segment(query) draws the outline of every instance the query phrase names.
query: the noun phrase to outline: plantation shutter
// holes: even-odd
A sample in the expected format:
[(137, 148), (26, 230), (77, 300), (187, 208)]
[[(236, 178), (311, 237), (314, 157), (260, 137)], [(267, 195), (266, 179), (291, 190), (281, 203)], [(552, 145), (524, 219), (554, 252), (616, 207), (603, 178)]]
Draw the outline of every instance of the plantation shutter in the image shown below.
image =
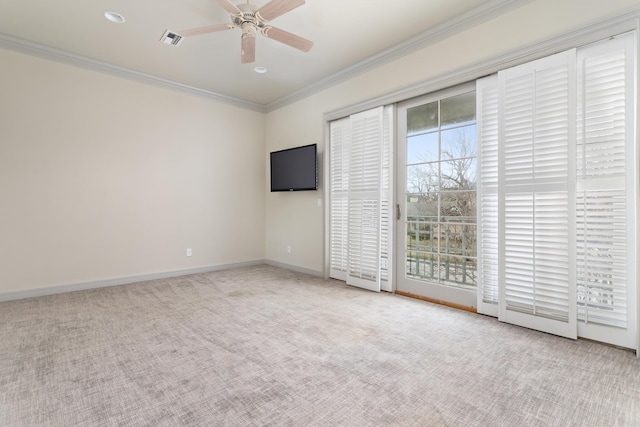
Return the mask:
[[(638, 348), (637, 281), (637, 219), (638, 163), (636, 151), (636, 47), (634, 32), (498, 73), (499, 101), (495, 104), (495, 76), (477, 81), (478, 111), (478, 213), (479, 269), (478, 312), (493, 315), (497, 288), (499, 320), (573, 338), (579, 336), (629, 348)], [(498, 279), (494, 275), (496, 247), (498, 256)], [(496, 142), (495, 127), (499, 129)]]
[(351, 135), (349, 118), (330, 122), (330, 252), (330, 277), (346, 281), (347, 273), (347, 266), (348, 218), (348, 192), (349, 160), (348, 156), (349, 152)]
[(393, 292), (392, 282), (391, 278), (393, 273), (392, 268), (393, 263), (391, 262), (393, 239), (393, 194), (392, 190), (393, 180), (393, 160), (392, 156), (393, 150), (393, 136), (394, 108), (391, 106), (385, 106), (383, 110), (383, 126), (381, 150), (381, 200), (380, 219), (381, 223), (380, 230), (380, 283), (381, 289), (389, 292)]
[(393, 130), (394, 106), (385, 106), (350, 116), (330, 123), (330, 223), (329, 227), (330, 263), (330, 277), (347, 281), (348, 284), (376, 291), (392, 291), (393, 197)]
[(627, 34), (578, 50), (578, 84), (580, 89), (578, 97), (577, 170), (577, 278), (578, 332), (580, 336), (630, 348), (636, 348), (636, 332), (635, 223), (633, 214), (636, 205), (634, 175), (635, 158), (634, 153), (634, 34)]
[(575, 286), (575, 205), (572, 186), (575, 163), (575, 49), (567, 52), (499, 72), (501, 104), (501, 138), (503, 147), (500, 204), (503, 219), (504, 243), (500, 249), (500, 281), (504, 283), (500, 293), (499, 320), (571, 338), (577, 338)]
[(498, 76), (494, 75), (477, 81), (476, 86), (478, 153), (478, 171), (477, 175), (478, 201), (478, 286), (477, 290), (478, 302), (477, 309), (479, 313), (498, 317), (498, 302), (499, 288), (498, 275), (499, 221), (498, 198), (499, 190), (498, 186), (499, 180), (499, 95)]
[(375, 291), (380, 291), (380, 257), (381, 167), (383, 128), (383, 106), (375, 109), (356, 114), (351, 116), (351, 146), (349, 155), (348, 210), (348, 261), (347, 284), (356, 286)]

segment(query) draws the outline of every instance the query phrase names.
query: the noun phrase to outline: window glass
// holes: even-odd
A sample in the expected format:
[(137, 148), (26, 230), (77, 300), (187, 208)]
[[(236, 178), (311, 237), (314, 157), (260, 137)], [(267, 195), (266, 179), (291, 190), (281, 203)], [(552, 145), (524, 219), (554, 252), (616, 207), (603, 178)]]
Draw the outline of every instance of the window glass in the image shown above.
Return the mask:
[(408, 135), (424, 132), (430, 130), (437, 129), (439, 125), (438, 112), (438, 101), (426, 104), (412, 108), (407, 111), (407, 131)]
[(466, 93), (441, 100), (441, 127), (447, 127), (452, 125), (475, 121), (475, 114), (476, 106), (475, 91)]
[(440, 189), (449, 191), (456, 190), (465, 190), (476, 189), (476, 158), (463, 158), (454, 160), (441, 162), (440, 165), (441, 172), (440, 177)]
[(453, 128), (441, 131), (441, 144), (442, 160), (446, 160), (462, 158), (476, 157), (476, 124)]
[(433, 162), (425, 164), (407, 166), (407, 193), (419, 195), (423, 196), (431, 193), (435, 194), (439, 189), (440, 184), (439, 179), (439, 162)]
[(412, 164), (430, 162), (439, 160), (439, 153), (438, 132), (430, 132), (432, 133), (420, 134), (413, 136), (407, 138), (407, 164)]
[(407, 110), (408, 131), (406, 140), (407, 148), (406, 184), (407, 198), (407, 231), (406, 266), (407, 276), (420, 280), (456, 287), (471, 288), (476, 286), (477, 258), (476, 145), (475, 92), (470, 92), (412, 108)]

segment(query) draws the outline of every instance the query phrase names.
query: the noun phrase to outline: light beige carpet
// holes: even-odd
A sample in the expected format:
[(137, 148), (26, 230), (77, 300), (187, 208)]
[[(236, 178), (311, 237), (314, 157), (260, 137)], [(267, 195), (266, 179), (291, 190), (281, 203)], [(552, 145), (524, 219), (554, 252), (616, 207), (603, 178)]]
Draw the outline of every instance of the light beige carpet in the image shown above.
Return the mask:
[(321, 426), (640, 426), (640, 362), (633, 353), (587, 341), (572, 341), (500, 323), (494, 319), (389, 294), (376, 294), (270, 266), (260, 266), (0, 303), (0, 426), (256, 426), (260, 425)]

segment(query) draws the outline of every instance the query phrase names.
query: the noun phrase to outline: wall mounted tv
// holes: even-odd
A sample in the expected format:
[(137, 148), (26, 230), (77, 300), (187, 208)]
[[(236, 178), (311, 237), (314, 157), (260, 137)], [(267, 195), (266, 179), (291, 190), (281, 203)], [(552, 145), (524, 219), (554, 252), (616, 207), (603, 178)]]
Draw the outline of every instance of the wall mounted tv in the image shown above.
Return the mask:
[(274, 152), (270, 152), (270, 162), (271, 192), (317, 190), (318, 185), (317, 170), (317, 149), (316, 144), (303, 146)]

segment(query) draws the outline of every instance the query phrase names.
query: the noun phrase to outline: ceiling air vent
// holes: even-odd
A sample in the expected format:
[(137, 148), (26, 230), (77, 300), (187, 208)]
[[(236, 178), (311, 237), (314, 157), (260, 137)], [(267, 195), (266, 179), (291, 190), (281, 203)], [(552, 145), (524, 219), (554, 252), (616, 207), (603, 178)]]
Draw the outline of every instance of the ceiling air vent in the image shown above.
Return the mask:
[(180, 45), (184, 37), (172, 31), (168, 30), (166, 30), (160, 40), (161, 42), (169, 45), (178, 46)]

